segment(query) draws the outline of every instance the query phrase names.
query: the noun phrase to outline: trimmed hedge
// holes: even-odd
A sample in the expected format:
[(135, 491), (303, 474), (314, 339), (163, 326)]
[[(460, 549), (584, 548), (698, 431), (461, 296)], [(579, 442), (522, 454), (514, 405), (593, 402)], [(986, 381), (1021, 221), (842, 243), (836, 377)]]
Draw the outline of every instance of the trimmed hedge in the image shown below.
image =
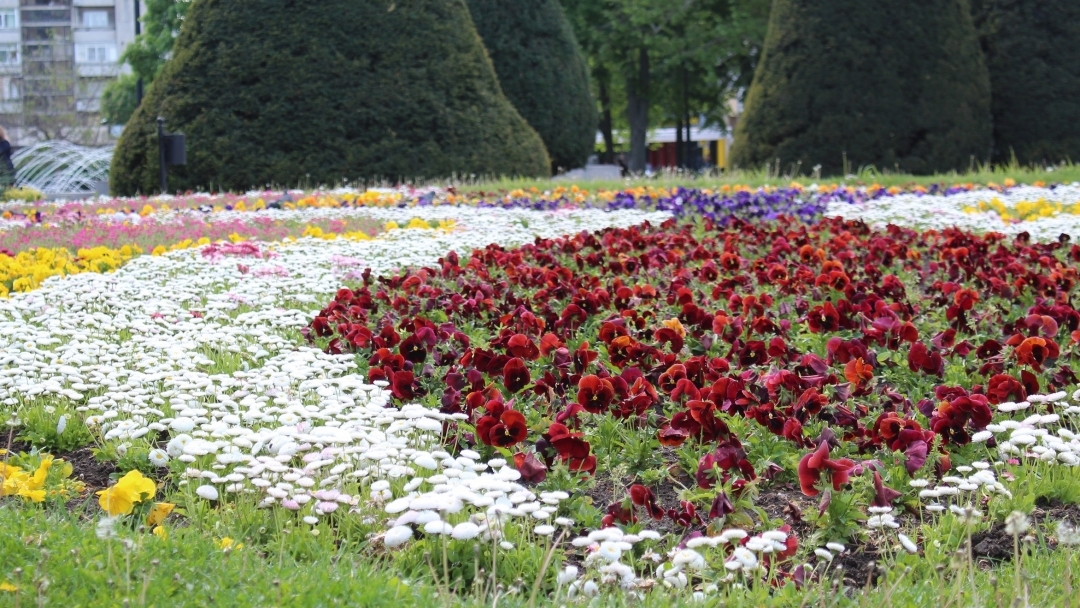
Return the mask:
[(1008, 163), (1014, 156), (1022, 164), (1062, 161), (1068, 159), (1080, 162), (1080, 1), (1070, 0), (972, 0), (972, 10), (989, 70), (993, 94), (992, 107), (994, 126), (994, 160)]
[(493, 62), (503, 91), (522, 115), (543, 139), (555, 170), (582, 167), (594, 149), (598, 118), (596, 105), (590, 89), (587, 64), (579, 49), (570, 24), (557, 0), (467, 0), (472, 18)]
[(456, 174), (548, 176), (550, 163), (541, 139), (501, 93), (495, 73), (463, 0), (323, 0), (314, 4), (289, 0), (194, 0), (170, 59), (127, 126), (117, 146), (111, 170), (111, 191), (121, 195), (156, 192), (159, 170), (155, 117), (164, 115), (168, 131), (187, 133), (188, 166), (170, 168), (169, 190), (207, 189), (240, 190), (268, 185), (335, 184), (345, 179), (437, 178)]
[(971, 160), (988, 161), (991, 149), (990, 87), (967, 0), (775, 0), (763, 53), (746, 99), (745, 112), (736, 129), (732, 159), (740, 168), (760, 167), (768, 163), (783, 170), (801, 161), (800, 171), (807, 172), (820, 163), (823, 175), (842, 173), (845, 153), (851, 170), (871, 164), (880, 169), (923, 174), (969, 167)]

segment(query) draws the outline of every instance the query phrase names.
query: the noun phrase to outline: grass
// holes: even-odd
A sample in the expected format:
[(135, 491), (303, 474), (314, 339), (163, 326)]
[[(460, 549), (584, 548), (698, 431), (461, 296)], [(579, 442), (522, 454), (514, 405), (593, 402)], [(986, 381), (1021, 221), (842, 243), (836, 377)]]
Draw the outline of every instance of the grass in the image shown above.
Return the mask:
[(808, 171), (791, 168), (780, 172), (766, 170), (750, 171), (739, 170), (724, 174), (700, 176), (684, 172), (664, 171), (651, 177), (588, 181), (552, 179), (521, 179), (511, 178), (479, 180), (451, 180), (459, 192), (473, 193), (535, 188), (545, 191), (574, 184), (592, 190), (608, 189), (615, 190), (633, 186), (717, 188), (726, 185), (746, 185), (751, 187), (772, 186), (787, 186), (794, 180), (806, 185), (813, 183), (845, 183), (851, 185), (863, 185), (878, 184), (885, 187), (942, 184), (950, 185), (971, 183), (976, 184), (1001, 183), (1011, 178), (1019, 184), (1048, 183), (1071, 183), (1080, 180), (1080, 165), (1071, 162), (1052, 167), (1022, 167), (1017, 164), (976, 166), (969, 172), (953, 172), (922, 176), (879, 170), (872, 167), (864, 167), (847, 176), (828, 176), (817, 179)]
[[(230, 550), (224, 537), (192, 525), (171, 526), (167, 539), (118, 527), (114, 538), (99, 538), (95, 529), (96, 505), (88, 504), (70, 511), (62, 506), (21, 509), (5, 503), (0, 513), (0, 590), (0, 606), (64, 605), (69, 606), (317, 606), (342, 605), (371, 606), (527, 606), (532, 584), (468, 593), (440, 593), (431, 581), (401, 578), (390, 571), (387, 556), (347, 543), (328, 551), (296, 551), (306, 544), (326, 545), (308, 532), (294, 530), (285, 543), (237, 547), (244, 539), (236, 538)], [(901, 607), (914, 606), (1072, 606), (1073, 574), (1079, 565), (1076, 551), (1048, 551), (1044, 532), (1020, 547), (1023, 555), (1019, 578), (1025, 599), (1011, 600), (1017, 574), (1013, 563), (973, 563), (962, 556), (966, 539), (964, 526), (948, 520), (948, 524), (924, 529), (928, 555), (916, 556), (894, 551), (877, 583), (840, 592), (827, 577), (798, 591), (792, 583), (782, 587), (729, 585), (718, 606), (754, 606)], [(596, 606), (699, 606), (689, 591), (674, 593), (649, 593), (639, 600), (628, 594), (602, 595), (589, 604)], [(547, 605), (556, 597), (539, 594), (539, 605)]]

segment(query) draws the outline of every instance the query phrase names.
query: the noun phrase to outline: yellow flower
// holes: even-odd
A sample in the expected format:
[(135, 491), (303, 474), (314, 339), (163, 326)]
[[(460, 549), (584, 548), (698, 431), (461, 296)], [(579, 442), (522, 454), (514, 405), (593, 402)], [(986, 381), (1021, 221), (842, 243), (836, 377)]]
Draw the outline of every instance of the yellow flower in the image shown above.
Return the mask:
[(399, 226), (396, 222), (392, 221), (390, 221), (385, 224), (385, 228), (387, 231), (394, 230), (399, 228)]
[(0, 487), (0, 496), (18, 496), (30, 500), (35, 503), (43, 502), (47, 496), (44, 488), (53, 460), (52, 456), (46, 455), (33, 475), (20, 468), (0, 463), (0, 477), (3, 483)]
[(113, 486), (96, 494), (100, 496), (99, 505), (111, 516), (116, 516), (130, 514), (136, 504), (146, 499), (152, 498), (156, 492), (156, 485), (152, 480), (145, 477), (137, 469), (128, 473)]
[(18, 587), (10, 583), (4, 582), (0, 584), (0, 591), (14, 593), (19, 591)]
[(152, 526), (159, 526), (165, 519), (175, 508), (175, 504), (169, 503), (156, 503), (147, 517), (147, 525)]
[(152, 533), (162, 539), (162, 540), (166, 540), (168, 536), (167, 530), (161, 525), (157, 525), (157, 526), (153, 528)]
[(685, 329), (677, 317), (671, 319), (662, 321), (663, 326), (673, 330), (681, 338), (685, 338), (686, 333)]
[(238, 550), (243, 548), (243, 543), (238, 543), (233, 539), (229, 537), (225, 537), (215, 542), (222, 551)]

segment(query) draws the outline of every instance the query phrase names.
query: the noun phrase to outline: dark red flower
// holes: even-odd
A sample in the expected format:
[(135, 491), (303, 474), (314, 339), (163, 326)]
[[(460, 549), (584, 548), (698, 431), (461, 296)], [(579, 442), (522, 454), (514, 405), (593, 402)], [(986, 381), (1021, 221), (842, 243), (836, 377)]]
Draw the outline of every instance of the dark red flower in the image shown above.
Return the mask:
[(971, 442), (967, 427), (969, 423), (973, 429), (977, 431), (986, 427), (992, 420), (992, 413), (986, 396), (975, 394), (962, 394), (949, 400), (941, 401), (934, 412), (930, 422), (930, 428), (937, 434), (942, 436), (944, 442), (962, 445)]
[(894, 490), (885, 486), (882, 479), (879, 471), (873, 470), (873, 483), (875, 490), (875, 496), (872, 505), (876, 507), (891, 507), (893, 502), (898, 498), (902, 496), (902, 493)]
[(909, 369), (914, 372), (921, 372), (941, 377), (944, 373), (944, 361), (939, 352), (935, 351), (931, 352), (927, 348), (921, 341), (913, 343), (908, 355), (908, 361)]
[(513, 455), (515, 466), (522, 476), (523, 480), (533, 483), (540, 483), (546, 479), (547, 469), (545, 465), (531, 452), (527, 453), (520, 452)]
[(807, 496), (816, 496), (819, 492), (817, 486), (823, 474), (827, 476), (834, 490), (839, 491), (842, 485), (848, 481), (855, 464), (852, 460), (845, 458), (830, 460), (829, 442), (822, 442), (816, 450), (805, 455), (800, 461), (798, 467), (798, 474), (801, 490)]
[(659, 506), (655, 493), (651, 489), (639, 484), (634, 484), (629, 489), (629, 493), (632, 503), (638, 506), (644, 507), (651, 517), (656, 520), (662, 520), (665, 513), (662, 507)]
[(684, 500), (680, 502), (680, 508), (676, 509), (672, 508), (667, 511), (667, 516), (677, 524), (683, 527), (689, 527), (695, 524), (699, 524), (703, 523), (700, 517), (697, 513), (696, 508), (692, 502)]
[(711, 505), (709, 513), (710, 520), (722, 517), (734, 512), (735, 508), (725, 492), (720, 491), (714, 499)]
[(507, 350), (511, 356), (520, 358), (531, 361), (538, 359), (540, 356), (540, 351), (530, 338), (522, 334), (514, 334), (507, 342)]
[(477, 434), (484, 444), (499, 447), (510, 447), (525, 440), (528, 434), (527, 424), (523, 414), (517, 411), (503, 408), (501, 403), (493, 402), (497, 405), (490, 407), (490, 413), (480, 418), (476, 425)]
[(582, 434), (571, 432), (566, 426), (559, 423), (552, 423), (545, 437), (558, 454), (560, 459), (567, 464), (570, 470), (591, 473), (595, 471), (596, 463), (596, 457), (590, 454), (591, 449), (589, 443), (581, 439)]
[(740, 471), (745, 478), (753, 480), (756, 476), (753, 467), (746, 457), (745, 452), (736, 441), (723, 441), (714, 451), (707, 454), (699, 461), (698, 469), (695, 477), (700, 488), (707, 489), (713, 488), (717, 481), (723, 481), (731, 471)]
[(986, 394), (989, 402), (995, 405), (1006, 402), (1023, 402), (1027, 397), (1027, 392), (1022, 383), (1011, 376), (1007, 374), (998, 374), (991, 377), (988, 383)]
[(530, 383), (531, 377), (529, 372), (521, 358), (516, 357), (507, 361), (503, 369), (503, 385), (512, 393), (516, 393)]
[(840, 317), (838, 312), (831, 302), (825, 302), (825, 304), (814, 308), (807, 314), (807, 321), (809, 330), (814, 333), (832, 332), (838, 330), (840, 326)]
[(390, 380), (391, 384), (392, 396), (403, 401), (413, 399), (416, 394), (413, 371), (389, 371), (392, 376)]
[(598, 414), (608, 410), (615, 396), (615, 392), (611, 381), (606, 378), (600, 378), (595, 375), (589, 375), (581, 378), (578, 384), (578, 389), (576, 400), (589, 412)]
[(546, 356), (558, 349), (564, 346), (563, 342), (554, 334), (548, 333), (541, 338), (539, 349), (542, 355)]

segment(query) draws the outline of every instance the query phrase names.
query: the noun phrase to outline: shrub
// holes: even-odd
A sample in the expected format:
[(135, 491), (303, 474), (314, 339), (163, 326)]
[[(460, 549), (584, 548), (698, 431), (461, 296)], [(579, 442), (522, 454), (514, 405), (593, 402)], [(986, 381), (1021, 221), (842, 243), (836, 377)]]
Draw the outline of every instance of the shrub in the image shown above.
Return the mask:
[(742, 167), (758, 167), (771, 162), (785, 168), (800, 162), (802, 172), (819, 163), (825, 175), (844, 171), (844, 153), (852, 169), (865, 165), (920, 174), (968, 167), (972, 159), (987, 160), (991, 149), (990, 89), (987, 71), (981, 56), (967, 0), (909, 0), (901, 3), (882, 0), (776, 0), (773, 6), (764, 51), (746, 100), (746, 110), (736, 129), (733, 161)]
[(501, 93), (495, 74), (463, 0), (329, 0), (304, 6), (267, 0), (195, 0), (187, 15), (171, 59), (156, 78), (118, 143), (111, 170), (111, 189), (118, 195), (157, 190), (158, 161), (155, 118), (164, 115), (168, 130), (187, 133), (188, 165), (170, 169), (169, 190), (197, 189), (238, 190), (264, 185), (333, 184), (349, 179), (437, 178), (454, 174), (501, 175), (547, 175), (550, 163), (540, 138)]
[(555, 169), (582, 167), (594, 148), (597, 125), (597, 109), (590, 90), (587, 66), (566, 16), (557, 0), (468, 0), (471, 15), (494, 64), (503, 91), (520, 113), (543, 139)]
[(1009, 161), (1014, 155), (1020, 163), (1055, 162), (1067, 159), (1080, 160), (1080, 4), (1073, 0), (972, 0), (972, 10), (989, 71), (993, 91), (992, 106), (994, 126), (994, 160)]

